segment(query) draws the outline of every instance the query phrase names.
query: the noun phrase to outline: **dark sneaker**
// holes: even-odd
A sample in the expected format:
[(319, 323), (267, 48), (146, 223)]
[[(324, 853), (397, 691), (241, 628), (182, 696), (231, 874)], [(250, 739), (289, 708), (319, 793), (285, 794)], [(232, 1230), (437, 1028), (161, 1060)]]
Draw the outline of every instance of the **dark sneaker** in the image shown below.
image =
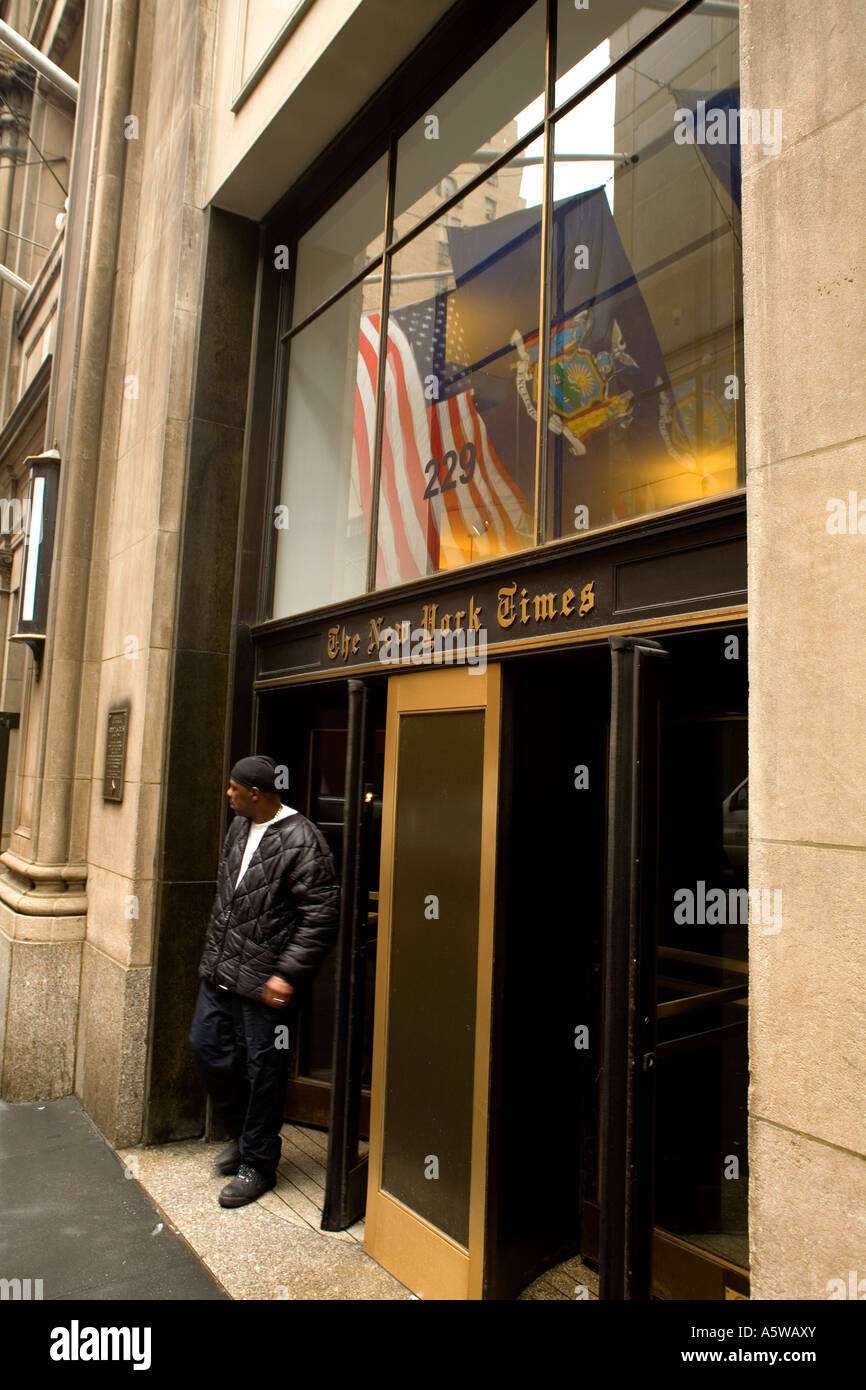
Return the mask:
[(218, 1174), (227, 1176), (237, 1174), (241, 1163), (241, 1155), (239, 1139), (235, 1138), (218, 1154), (215, 1160), (215, 1169)]
[(276, 1175), (267, 1175), (246, 1164), (241, 1162), (237, 1177), (219, 1193), (219, 1204), (224, 1207), (238, 1207), (255, 1201), (266, 1192), (276, 1186)]

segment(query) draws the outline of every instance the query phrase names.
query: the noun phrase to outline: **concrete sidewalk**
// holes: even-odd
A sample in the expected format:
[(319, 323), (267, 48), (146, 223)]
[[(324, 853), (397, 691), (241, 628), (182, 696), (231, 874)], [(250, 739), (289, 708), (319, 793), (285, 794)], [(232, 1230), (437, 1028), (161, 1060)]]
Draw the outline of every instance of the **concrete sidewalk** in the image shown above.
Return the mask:
[(137, 1183), (125, 1176), (123, 1165), (73, 1097), (53, 1101), (0, 1105), (0, 1280), (31, 1280), (31, 1298), (39, 1279), (44, 1300), (218, 1300), (230, 1297)]
[[(122, 1150), (120, 1156), (134, 1170), (140, 1182), (217, 1277), (235, 1300), (410, 1300), (413, 1294), (367, 1254), (363, 1247), (364, 1219), (340, 1232), (324, 1232), (320, 1226), (324, 1196), (327, 1135), (313, 1128), (287, 1123), (282, 1128), (282, 1158), (279, 1165), (277, 1187), (255, 1203), (230, 1211), (219, 1207), (217, 1197), (226, 1180), (214, 1174), (212, 1163), (223, 1144), (192, 1140), (145, 1148)], [(525, 1301), (597, 1300), (598, 1277), (575, 1257), (541, 1275), (518, 1298)]]
[(212, 1162), (225, 1143), (194, 1140), (120, 1151), (120, 1158), (132, 1168), (141, 1183), (235, 1300), (391, 1301), (412, 1299), (412, 1294), (363, 1250), (363, 1221), (341, 1232), (327, 1232), (319, 1228), (324, 1196), (326, 1136), (320, 1132), (286, 1123), (282, 1132), (283, 1157), (279, 1165), (277, 1187), (254, 1203), (235, 1209), (222, 1209), (217, 1196), (228, 1179), (215, 1174)]
[[(320, 1229), (327, 1138), (318, 1131), (285, 1124), (277, 1188), (250, 1206), (226, 1211), (216, 1199), (227, 1179), (214, 1173), (213, 1160), (223, 1144), (194, 1140), (114, 1152), (73, 1097), (55, 1101), (0, 1106), (0, 1280), (30, 1280), (30, 1298), (39, 1279), (44, 1300), (264, 1300), (387, 1301), (412, 1299), (413, 1294), (363, 1251), (363, 1219), (345, 1231), (329, 1233)], [(575, 1258), (543, 1275), (519, 1296), (523, 1300), (597, 1299), (597, 1277)], [(2, 1298), (20, 1296), (2, 1284)]]

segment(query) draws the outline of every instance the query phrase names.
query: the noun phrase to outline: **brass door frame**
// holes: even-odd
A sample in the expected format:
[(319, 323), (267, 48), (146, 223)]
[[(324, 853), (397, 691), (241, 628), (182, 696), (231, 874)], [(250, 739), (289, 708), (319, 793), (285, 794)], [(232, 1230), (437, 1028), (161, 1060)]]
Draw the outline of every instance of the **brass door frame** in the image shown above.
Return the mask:
[[(364, 1249), (375, 1259), (422, 1298), (452, 1300), (482, 1298), (486, 1203), (495, 859), (498, 801), (501, 692), (500, 666), (493, 663), (483, 672), (458, 668), (392, 676), (388, 689), (380, 883), (378, 957), (375, 1001), (368, 1188)], [(481, 842), (470, 1190), (469, 1245), (467, 1250), (382, 1189), (385, 1082), (393, 892), (393, 863), (396, 827), (396, 801), (399, 724), (403, 714), (484, 709)]]

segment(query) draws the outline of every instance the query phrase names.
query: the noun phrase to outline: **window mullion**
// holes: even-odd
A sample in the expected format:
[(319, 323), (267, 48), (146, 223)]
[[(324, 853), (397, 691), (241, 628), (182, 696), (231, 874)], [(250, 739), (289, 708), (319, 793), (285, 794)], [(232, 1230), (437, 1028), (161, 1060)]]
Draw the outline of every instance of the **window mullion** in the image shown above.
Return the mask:
[[(384, 430), (384, 400), (391, 270), (391, 255), (386, 252), (383, 259), (381, 291), (375, 434), (372, 461), (371, 498), (366, 587), (368, 593), (376, 588), (378, 542), (378, 524), (381, 469), (381, 453)], [(396, 136), (392, 135), (389, 145), (389, 156), (385, 206), (385, 244), (389, 243), (393, 226), (395, 193), (397, 143)]]
[(272, 397), (271, 433), (268, 458), (268, 480), (266, 493), (268, 506), (265, 522), (260, 569), (259, 593), (261, 597), (260, 620), (266, 620), (273, 616), (274, 590), (276, 567), (276, 533), (274, 525), (275, 508), (279, 500), (284, 460), (285, 438), (285, 418), (290, 350), (284, 336), (286, 325), (290, 324), (293, 304), (297, 253), (297, 240), (289, 243), (291, 247), (288, 274), (282, 274), (279, 283), (276, 323), (277, 331), (274, 349), (274, 386)]
[(543, 545), (547, 539), (547, 486), (548, 442), (547, 416), (549, 392), (548, 369), (551, 305), (552, 236), (553, 220), (552, 215), (554, 156), (553, 144), (554, 132), (551, 115), (554, 105), (555, 77), (557, 0), (548, 0), (547, 9), (545, 108), (543, 164), (543, 192), (541, 214), (541, 260), (539, 316), (536, 441), (535, 535), (536, 545)]

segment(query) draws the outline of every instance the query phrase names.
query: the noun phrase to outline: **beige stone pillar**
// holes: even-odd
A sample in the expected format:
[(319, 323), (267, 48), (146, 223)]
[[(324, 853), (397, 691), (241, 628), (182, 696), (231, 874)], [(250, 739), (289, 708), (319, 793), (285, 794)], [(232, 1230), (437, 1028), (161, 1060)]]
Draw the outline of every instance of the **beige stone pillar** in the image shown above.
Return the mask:
[[(128, 111), (138, 122), (139, 139), (130, 141), (115, 285), (115, 302), (103, 414), (98, 507), (94, 530), (90, 605), (72, 815), (71, 850), (87, 862), (87, 928), (83, 947), (74, 1093), (114, 1144), (136, 1143), (143, 1133), (149, 1036), (157, 1027), (165, 1043), (166, 1019), (154, 1024), (155, 920), (164, 905), (162, 873), (167, 855), (184, 858), (183, 877), (206, 877), (189, 863), (200, 794), (199, 768), (187, 780), (191, 802), (180, 839), (166, 831), (179, 795), (168, 786), (184, 753), (173, 733), (180, 705), (192, 700), (197, 725), (212, 726), (214, 687), (201, 670), (178, 681), (181, 595), (190, 571), (199, 585), (199, 616), (212, 612), (217, 588), (203, 579), (212, 563), (218, 508), (227, 505), (227, 475), (217, 455), (201, 461), (192, 447), (201, 394), (202, 362), (228, 330), (229, 293), (222, 294), (222, 314), (215, 325), (201, 322), (208, 222), (202, 195), (216, 12), (203, 0), (179, 6), (172, 0), (141, 0), (135, 78)], [(101, 791), (107, 711), (121, 703), (130, 709), (123, 802), (104, 802)], [(161, 959), (176, 1011), (189, 998), (166, 958), (178, 937), (178, 916), (173, 909)], [(188, 1027), (171, 1036), (175, 1056), (189, 1057)], [(182, 561), (184, 548), (203, 522), (203, 545)], [(219, 721), (219, 755), (224, 737), (224, 714)], [(233, 541), (236, 516), (225, 532)]]
[(860, 0), (742, 0), (742, 105), (777, 114), (783, 128), (780, 153), (768, 156), (751, 143), (743, 148), (743, 198), (750, 658), (750, 886), (782, 891), (781, 930), (751, 927), (750, 1218), (753, 1298), (825, 1299), (866, 1276), (866, 730), (866, 448), (863, 423), (864, 315), (863, 139), (866, 128), (866, 16)]
[[(134, 65), (138, 0), (117, 0), (104, 10), (105, 25), (90, 47), (95, 60), (87, 81), (100, 83), (97, 150), (89, 211), (91, 227), (85, 266), (75, 385), (63, 455), (52, 578), (52, 592), (43, 670), (26, 709), (25, 765), (18, 798), (19, 823), (3, 856), (0, 883), (0, 952), (0, 1036), (3, 1040), (0, 1092), (10, 1101), (67, 1094), (72, 1086), (82, 941), (85, 933), (86, 867), (82, 855), (71, 852), (73, 788), (84, 791), (80, 807), (85, 817), (91, 765), (77, 769), (80, 712), (89, 713), (86, 671), (93, 643), (101, 638), (92, 621), (94, 604), (99, 607), (99, 576), (94, 590), (91, 561), (94, 514), (98, 490), (101, 422), (127, 149), (123, 120), (128, 111)], [(67, 276), (67, 291), (77, 295), (79, 286)], [(77, 168), (87, 168), (87, 160), (79, 156)]]

